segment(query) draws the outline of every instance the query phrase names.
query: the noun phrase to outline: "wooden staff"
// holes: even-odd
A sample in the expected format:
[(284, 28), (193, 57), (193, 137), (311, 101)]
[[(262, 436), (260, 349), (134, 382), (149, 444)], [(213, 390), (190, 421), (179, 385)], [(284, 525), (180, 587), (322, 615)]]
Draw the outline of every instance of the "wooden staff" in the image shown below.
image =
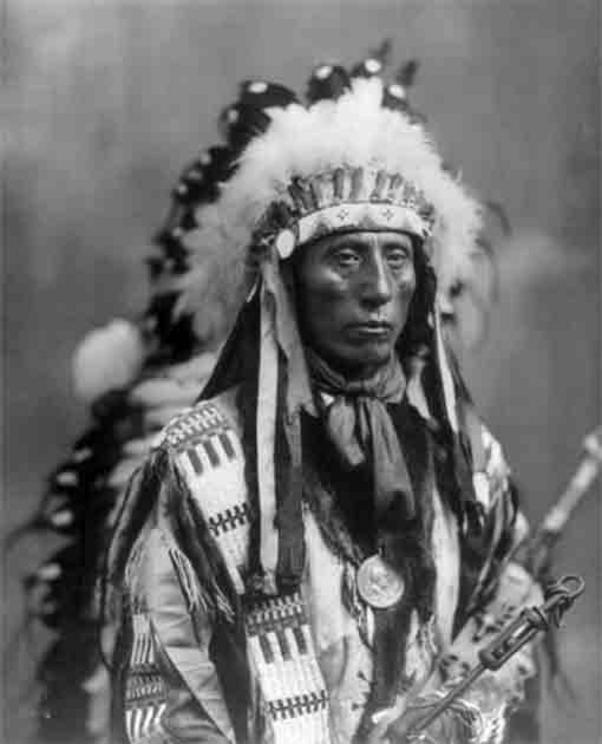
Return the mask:
[(575, 510), (596, 480), (602, 466), (602, 425), (598, 427), (583, 439), (584, 455), (569, 483), (557, 501), (547, 513), (532, 538), (526, 540), (518, 549), (513, 559), (522, 564), (536, 579), (546, 574), (550, 566), (552, 550), (560, 538), (568, 522)]

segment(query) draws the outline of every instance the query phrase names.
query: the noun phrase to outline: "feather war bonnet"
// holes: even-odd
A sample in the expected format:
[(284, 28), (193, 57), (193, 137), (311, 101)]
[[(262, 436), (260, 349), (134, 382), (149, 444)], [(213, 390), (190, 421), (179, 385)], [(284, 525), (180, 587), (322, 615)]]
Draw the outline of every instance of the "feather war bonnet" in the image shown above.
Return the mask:
[(262, 82), (243, 83), (240, 101), (226, 110), (223, 119), (233, 154), (228, 178), (218, 185), (216, 198), (196, 208), (196, 228), (187, 233), (183, 242), (190, 255), (191, 271), (181, 278), (179, 312), (194, 313), (202, 324), (219, 312), (231, 318), (249, 288), (249, 254), (254, 245), (274, 244), (284, 258), (300, 243), (317, 236), (320, 230), (334, 232), (338, 219), (346, 229), (361, 229), (366, 219), (372, 228), (375, 218), (382, 229), (410, 228), (426, 237), (441, 288), (463, 279), (470, 271), (470, 259), (481, 229), (481, 205), (446, 168), (420, 118), (409, 109), (402, 84), (385, 85), (379, 74), (370, 74), (370, 62), (383, 66), (375, 59), (366, 61), (360, 74), (348, 76), (343, 68), (324, 65), (315, 69), (310, 85), (309, 104), (303, 106), (287, 88)]

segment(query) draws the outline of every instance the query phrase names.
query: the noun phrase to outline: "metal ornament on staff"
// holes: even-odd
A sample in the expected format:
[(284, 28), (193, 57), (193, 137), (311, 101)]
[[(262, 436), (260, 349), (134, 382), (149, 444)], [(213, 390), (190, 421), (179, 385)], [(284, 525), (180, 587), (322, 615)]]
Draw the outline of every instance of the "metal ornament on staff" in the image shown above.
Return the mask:
[[(479, 663), (460, 681), (453, 686), (432, 708), (424, 717), (404, 732), (396, 732), (394, 725), (390, 729), (389, 734), (391, 741), (425, 742), (429, 740), (425, 731), (467, 691), (486, 670), (497, 671), (515, 654), (538, 634), (546, 631), (552, 626), (559, 627), (563, 616), (583, 592), (585, 587), (584, 581), (579, 576), (565, 576), (546, 588), (546, 602), (541, 606), (524, 609), (516, 619), (512, 622), (489, 644), (478, 653)], [(424, 701), (424, 707), (428, 707), (428, 702)], [(464, 710), (469, 710), (464, 702)]]

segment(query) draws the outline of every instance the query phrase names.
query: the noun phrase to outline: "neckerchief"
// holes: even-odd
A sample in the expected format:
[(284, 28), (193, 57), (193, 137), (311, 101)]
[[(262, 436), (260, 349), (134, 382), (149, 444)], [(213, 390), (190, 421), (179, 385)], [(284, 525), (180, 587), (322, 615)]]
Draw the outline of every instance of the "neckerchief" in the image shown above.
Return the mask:
[(407, 467), (395, 428), (385, 405), (400, 403), (405, 393), (405, 379), (397, 356), (393, 355), (390, 362), (369, 378), (351, 381), (333, 370), (316, 354), (307, 350), (307, 360), (313, 384), (319, 395), (318, 403), (322, 411), (328, 434), (343, 462), (350, 470), (365, 464), (372, 468), (374, 488), (374, 506), (377, 519), (385, 513), (394, 500), (401, 499), (403, 518), (412, 519), (415, 515), (415, 502)]

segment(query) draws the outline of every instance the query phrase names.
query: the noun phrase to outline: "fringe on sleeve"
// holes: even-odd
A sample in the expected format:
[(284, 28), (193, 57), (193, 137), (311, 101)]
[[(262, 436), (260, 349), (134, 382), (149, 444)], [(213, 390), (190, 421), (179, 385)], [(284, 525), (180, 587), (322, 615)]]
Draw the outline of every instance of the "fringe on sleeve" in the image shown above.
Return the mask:
[(151, 527), (159, 527), (166, 538), (173, 567), (191, 612), (202, 611), (213, 621), (218, 615), (222, 620), (233, 621), (236, 596), (230, 584), (226, 570), (196, 504), (169, 448), (162, 446), (150, 455), (143, 466), (133, 475), (116, 521), (106, 558), (102, 592), (103, 615), (106, 622), (120, 622), (126, 603), (136, 602), (136, 556), (144, 547), (144, 534)]

